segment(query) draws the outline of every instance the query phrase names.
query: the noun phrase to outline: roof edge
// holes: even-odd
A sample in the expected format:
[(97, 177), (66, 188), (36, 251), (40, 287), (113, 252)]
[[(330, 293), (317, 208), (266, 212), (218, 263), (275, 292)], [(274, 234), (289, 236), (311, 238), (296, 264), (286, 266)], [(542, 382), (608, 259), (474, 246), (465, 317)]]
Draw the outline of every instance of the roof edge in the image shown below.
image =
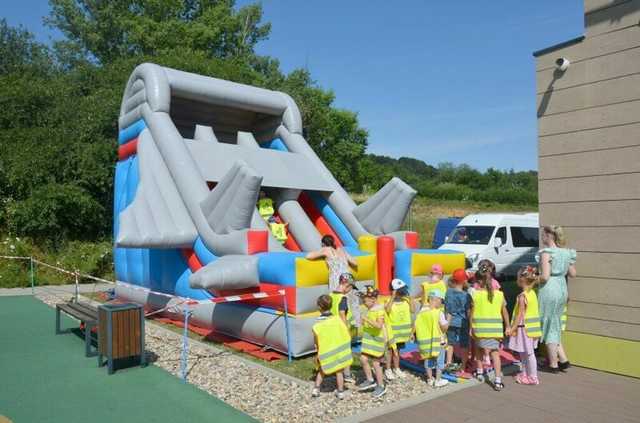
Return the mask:
[(538, 57), (545, 54), (576, 44), (580, 43), (585, 39), (584, 35), (556, 44), (540, 50), (535, 51), (532, 53), (534, 57)]

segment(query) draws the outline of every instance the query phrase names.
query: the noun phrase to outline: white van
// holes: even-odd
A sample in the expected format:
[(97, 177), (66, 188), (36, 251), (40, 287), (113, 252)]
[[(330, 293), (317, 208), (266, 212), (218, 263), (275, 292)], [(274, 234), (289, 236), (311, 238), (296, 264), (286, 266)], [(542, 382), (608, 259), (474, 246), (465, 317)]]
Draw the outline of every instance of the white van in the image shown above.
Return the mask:
[(469, 215), (462, 219), (445, 240), (445, 243), (438, 249), (456, 250), (465, 253), (467, 265), (471, 270), (476, 270), (478, 262), (483, 259), (490, 259), (495, 263), (497, 276), (514, 276), (522, 265), (536, 265), (535, 256), (539, 248), (539, 216), (537, 212), (528, 214), (475, 214)]

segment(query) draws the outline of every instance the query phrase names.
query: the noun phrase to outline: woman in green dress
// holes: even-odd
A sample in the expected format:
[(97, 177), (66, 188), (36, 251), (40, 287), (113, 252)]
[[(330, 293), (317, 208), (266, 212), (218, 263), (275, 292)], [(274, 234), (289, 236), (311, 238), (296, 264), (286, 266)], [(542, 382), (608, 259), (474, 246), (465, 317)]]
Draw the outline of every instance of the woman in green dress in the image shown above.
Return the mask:
[(566, 244), (563, 229), (558, 226), (545, 226), (542, 230), (542, 242), (544, 247), (540, 252), (541, 281), (542, 285), (538, 292), (539, 309), (542, 327), (542, 334), (541, 341), (545, 343), (547, 350), (547, 355), (551, 372), (555, 373), (559, 370), (566, 370), (570, 365), (568, 358), (561, 342), (562, 317), (568, 299), (567, 278), (576, 276), (576, 250), (564, 248)]

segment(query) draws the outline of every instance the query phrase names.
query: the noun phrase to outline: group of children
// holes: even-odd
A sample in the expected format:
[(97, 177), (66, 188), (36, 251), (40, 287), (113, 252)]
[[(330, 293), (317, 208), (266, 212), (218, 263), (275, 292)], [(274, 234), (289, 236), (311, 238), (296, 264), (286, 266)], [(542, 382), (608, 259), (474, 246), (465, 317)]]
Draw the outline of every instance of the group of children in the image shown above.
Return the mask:
[[(421, 285), (421, 292), (415, 297), (410, 296), (407, 285), (401, 280), (395, 279), (391, 282), (392, 295), (383, 302), (379, 299), (378, 291), (369, 286), (360, 294), (363, 308), (358, 330), (346, 297), (353, 294), (355, 286), (352, 274), (342, 274), (337, 290), (328, 295), (320, 295), (317, 302), (321, 315), (313, 330), (318, 353), (317, 358), (318, 371), (312, 396), (318, 396), (324, 376), (336, 374), (337, 383), (336, 397), (343, 399), (345, 383), (356, 383), (351, 375), (352, 355), (352, 339), (361, 334), (360, 362), (366, 379), (356, 386), (358, 391), (371, 391), (376, 398), (385, 394), (387, 388), (385, 382), (406, 377), (400, 368), (400, 352), (407, 342), (415, 341), (419, 355), (423, 361), (428, 385), (435, 388), (446, 386), (449, 381), (441, 376), (445, 371), (467, 379), (473, 377), (484, 382), (491, 365), (496, 372), (491, 385), (498, 391), (504, 388), (500, 354), (501, 344), (519, 354), (523, 370), (514, 378), (517, 384), (538, 385), (536, 357), (534, 353), (541, 331), (537, 297), (534, 288), (539, 280), (538, 270), (530, 265), (519, 270), (517, 282), (522, 291), (518, 296), (512, 316), (508, 315), (505, 298), (498, 281), (494, 279), (495, 267), (490, 260), (482, 260), (475, 273), (470, 275), (463, 269), (456, 269), (445, 284), (442, 266), (433, 264), (430, 278)], [(459, 365), (453, 361), (458, 357)]]

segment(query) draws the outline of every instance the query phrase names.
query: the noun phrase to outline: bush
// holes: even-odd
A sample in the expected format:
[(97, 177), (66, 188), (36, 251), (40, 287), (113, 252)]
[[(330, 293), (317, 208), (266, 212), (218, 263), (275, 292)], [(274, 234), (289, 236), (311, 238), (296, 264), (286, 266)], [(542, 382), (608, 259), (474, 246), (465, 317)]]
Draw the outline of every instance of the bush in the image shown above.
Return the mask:
[(42, 242), (52, 242), (57, 243), (64, 239), (94, 239), (104, 234), (97, 233), (98, 228), (104, 227), (103, 222), (107, 218), (104, 208), (90, 195), (83, 189), (71, 184), (59, 184), (51, 183), (35, 190), (29, 198), (15, 202), (9, 218), (9, 223), (13, 233), (24, 236), (29, 236)]

